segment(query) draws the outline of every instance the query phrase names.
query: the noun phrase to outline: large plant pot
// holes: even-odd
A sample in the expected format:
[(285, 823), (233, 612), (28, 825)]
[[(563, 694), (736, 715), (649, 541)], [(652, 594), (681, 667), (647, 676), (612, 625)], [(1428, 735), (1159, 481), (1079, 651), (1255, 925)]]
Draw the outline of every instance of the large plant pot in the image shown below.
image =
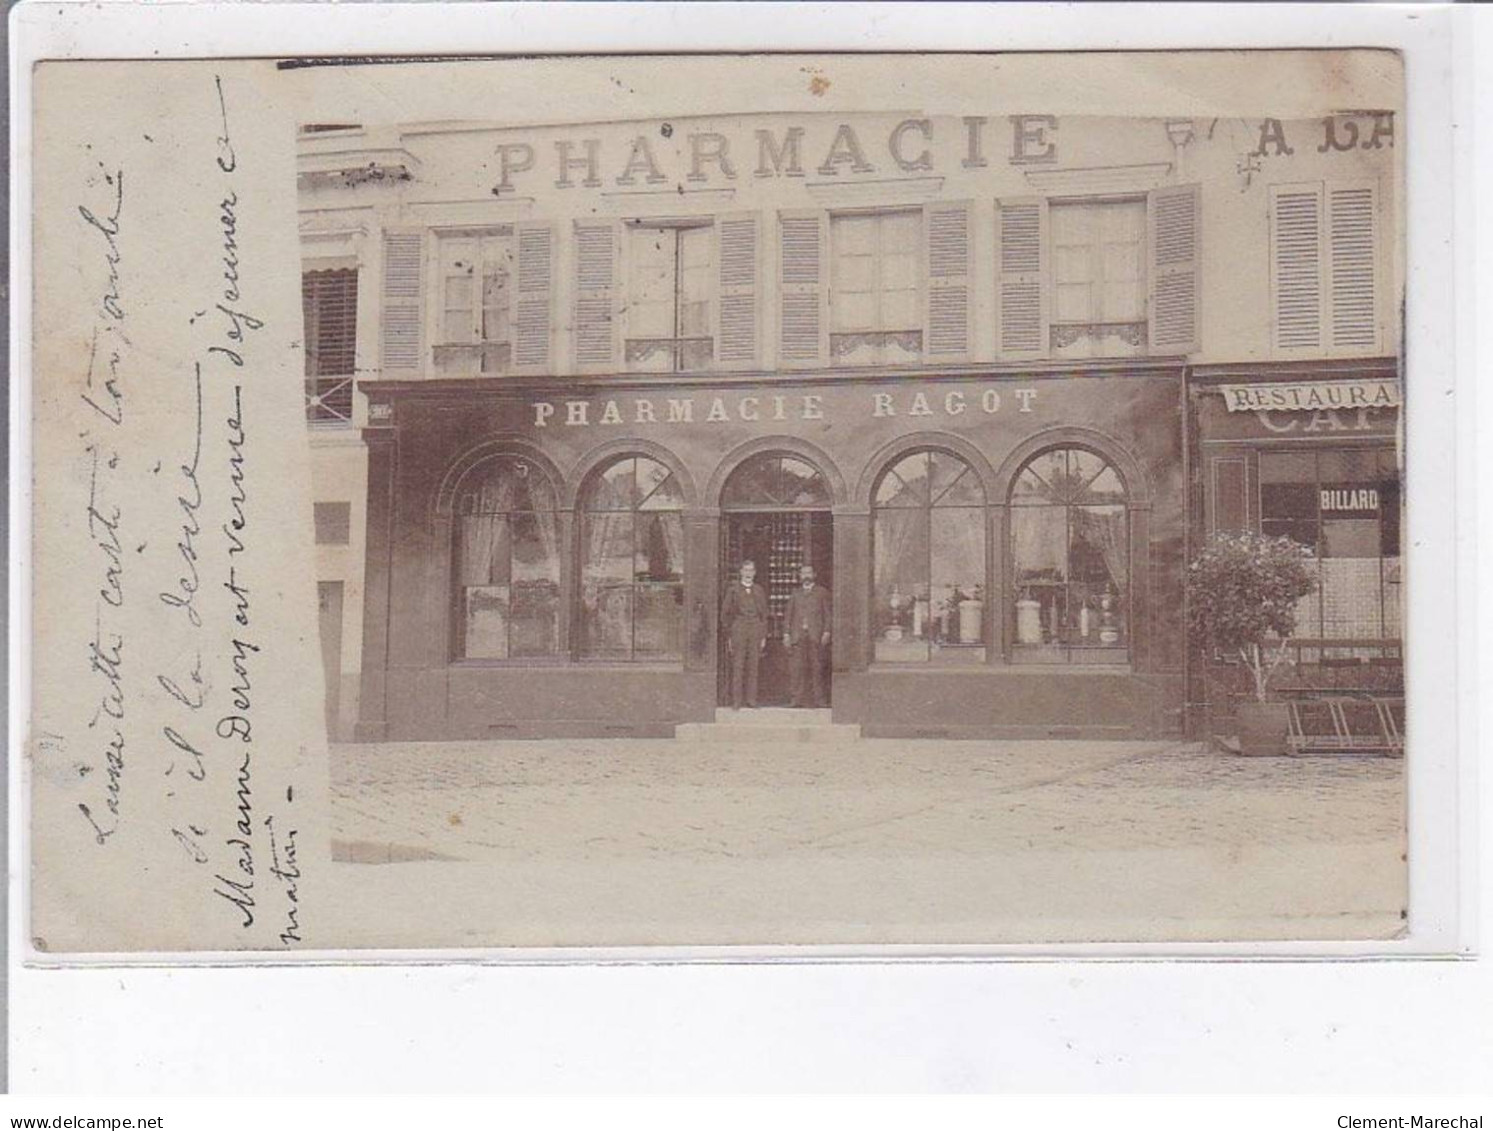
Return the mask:
[(1240, 754), (1247, 756), (1275, 756), (1288, 754), (1289, 714), (1287, 704), (1280, 702), (1261, 702), (1252, 701), (1239, 704), (1236, 710), (1236, 724), (1238, 731)]

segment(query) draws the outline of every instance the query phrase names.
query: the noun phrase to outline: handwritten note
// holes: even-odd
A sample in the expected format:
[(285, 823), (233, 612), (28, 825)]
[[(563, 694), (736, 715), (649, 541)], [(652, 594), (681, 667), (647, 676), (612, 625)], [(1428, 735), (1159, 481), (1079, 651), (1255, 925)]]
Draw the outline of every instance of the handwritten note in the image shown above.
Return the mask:
[(32, 938), (38, 952), (294, 949), (315, 944), (317, 886), (326, 856), (325, 760), (300, 351), (299, 268), (292, 147), (276, 132), (286, 118), (265, 105), (264, 64), (222, 61), (214, 63), (48, 63), (38, 69), (34, 247), (36, 282), (31, 387), (34, 408), (32, 809)]

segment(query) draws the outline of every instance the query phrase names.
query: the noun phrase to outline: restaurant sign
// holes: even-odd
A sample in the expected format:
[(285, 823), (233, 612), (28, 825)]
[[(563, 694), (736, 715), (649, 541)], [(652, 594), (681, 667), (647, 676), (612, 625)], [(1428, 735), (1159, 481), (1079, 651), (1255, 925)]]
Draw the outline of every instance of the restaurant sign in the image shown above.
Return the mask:
[(1399, 379), (1380, 379), (1295, 383), (1269, 383), (1219, 386), (1229, 412), (1297, 411), (1316, 412), (1341, 409), (1396, 408), (1402, 404)]

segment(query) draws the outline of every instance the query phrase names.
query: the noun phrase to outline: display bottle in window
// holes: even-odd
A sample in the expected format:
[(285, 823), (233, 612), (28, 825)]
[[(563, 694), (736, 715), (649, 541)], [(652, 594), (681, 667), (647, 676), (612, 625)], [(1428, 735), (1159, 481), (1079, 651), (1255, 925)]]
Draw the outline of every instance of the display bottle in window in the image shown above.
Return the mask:
[(1099, 636), (1101, 643), (1111, 645), (1117, 643), (1119, 639), (1119, 634), (1116, 615), (1114, 609), (1114, 596), (1112, 590), (1107, 589), (1101, 598), (1101, 611)]
[(1016, 602), (1017, 616), (1017, 639), (1020, 644), (1038, 645), (1042, 643), (1041, 604), (1033, 598), (1029, 590), (1025, 590), (1021, 599)]
[(983, 588), (977, 585), (972, 596), (961, 600), (959, 606), (959, 643), (964, 644), (978, 644), (982, 636)]

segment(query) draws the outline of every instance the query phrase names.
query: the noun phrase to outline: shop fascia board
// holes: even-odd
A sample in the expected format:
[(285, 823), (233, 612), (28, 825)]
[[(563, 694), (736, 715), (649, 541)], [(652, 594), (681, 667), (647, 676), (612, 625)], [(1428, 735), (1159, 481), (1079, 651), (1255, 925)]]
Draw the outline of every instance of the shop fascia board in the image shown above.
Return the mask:
[(423, 397), (448, 400), (471, 393), (538, 392), (555, 395), (557, 383), (564, 394), (575, 399), (618, 391), (676, 387), (733, 389), (745, 386), (798, 388), (816, 386), (904, 383), (915, 385), (932, 381), (1041, 380), (1111, 376), (1181, 377), (1186, 361), (1185, 356), (1166, 358), (1128, 359), (1088, 362), (1080, 366), (1069, 362), (1018, 362), (921, 368), (915, 371), (872, 369), (839, 369), (832, 371), (774, 371), (679, 374), (554, 374), (545, 376), (440, 378), (402, 380), (368, 379), (360, 385), (371, 398), (405, 400)]

